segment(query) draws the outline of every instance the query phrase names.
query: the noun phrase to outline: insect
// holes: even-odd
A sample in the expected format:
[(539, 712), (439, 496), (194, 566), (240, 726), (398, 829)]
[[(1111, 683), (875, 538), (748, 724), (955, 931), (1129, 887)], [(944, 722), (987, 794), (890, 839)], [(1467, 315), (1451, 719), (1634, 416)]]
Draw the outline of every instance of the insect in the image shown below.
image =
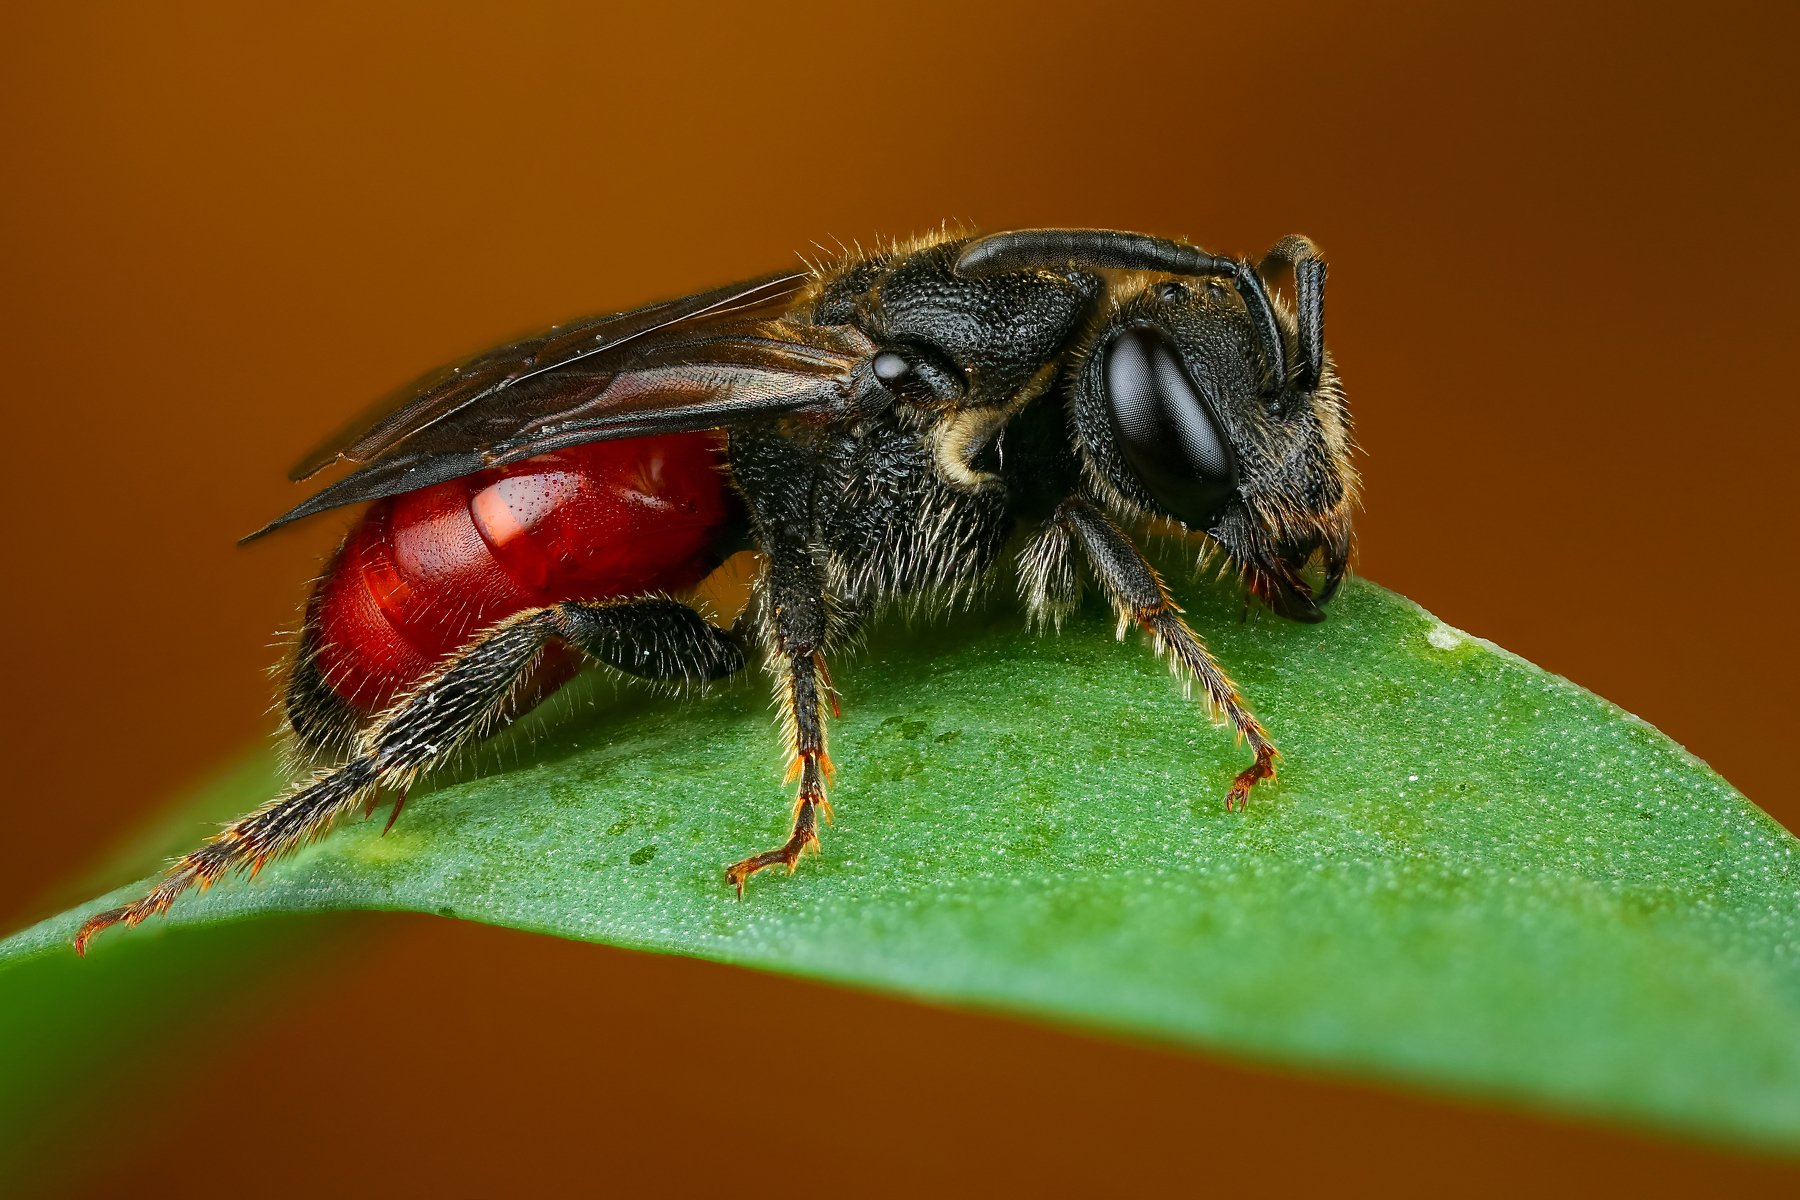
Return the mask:
[[(1308, 239), (1287, 237), (1256, 264), (1151, 236), (1102, 230), (1027, 230), (983, 236), (940, 235), (572, 325), (482, 355), (420, 382), (380, 419), (326, 445), (296, 468), (296, 481), (343, 462), (353, 469), (254, 535), (344, 505), (367, 503), (314, 593), (287, 672), (285, 721), (312, 774), (175, 862), (144, 898), (89, 919), (75, 939), (79, 951), (98, 930), (162, 913), (187, 889), (261, 867), (387, 797), (397, 817), (409, 787), (472, 741), (510, 720), (587, 661), (646, 679), (689, 685), (734, 675), (758, 649), (773, 681), (796, 789), (787, 839), (725, 870), (738, 895), (756, 872), (797, 863), (831, 815), (826, 727), (839, 699), (827, 666), (866, 621), (895, 600), (944, 605), (980, 590), (1013, 554), (1022, 605), (1038, 626), (1059, 626), (1091, 580), (1126, 627), (1135, 624), (1246, 744), (1254, 760), (1228, 786), (1226, 807), (1241, 808), (1256, 783), (1274, 777), (1277, 749), (1133, 540), (1140, 529), (1182, 532), (1280, 615), (1315, 622), (1346, 571), (1357, 487), (1348, 410), (1323, 341), (1324, 260)], [(749, 549), (758, 561), (748, 609), (726, 629), (682, 596), (728, 556)]]

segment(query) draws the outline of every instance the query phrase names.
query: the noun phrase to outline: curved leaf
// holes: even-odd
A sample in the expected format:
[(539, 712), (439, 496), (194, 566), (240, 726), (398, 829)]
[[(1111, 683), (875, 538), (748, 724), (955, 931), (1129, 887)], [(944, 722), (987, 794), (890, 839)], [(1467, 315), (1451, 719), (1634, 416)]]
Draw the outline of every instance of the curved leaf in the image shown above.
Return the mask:
[[(1800, 880), (1792, 837), (1691, 756), (1641, 721), (1367, 583), (1347, 587), (1324, 626), (1238, 622), (1235, 600), (1212, 595), (1190, 613), (1274, 732), (1285, 754), (1279, 782), (1259, 788), (1246, 814), (1224, 812), (1223, 789), (1244, 758), (1141, 646), (1118, 647), (1101, 615), (1079, 617), (1060, 637), (1034, 638), (1001, 612), (923, 633), (891, 624), (866, 655), (839, 668), (848, 711), (833, 729), (839, 823), (795, 877), (757, 876), (742, 903), (722, 883), (722, 865), (783, 836), (787, 809), (779, 751), (759, 685), (684, 704), (624, 694), (578, 722), (535, 716), (488, 754), (500, 767), (415, 797), (389, 837), (378, 820), (342, 831), (299, 857), (175, 906), (170, 923), (210, 923), (264, 912), (351, 908), (410, 909), (783, 971), (962, 1004), (1053, 1018), (1299, 1065), (1372, 1075), (1778, 1146), (1800, 1147)], [(0, 961), (63, 945), (82, 916), (135, 891), (128, 888), (0, 943)]]

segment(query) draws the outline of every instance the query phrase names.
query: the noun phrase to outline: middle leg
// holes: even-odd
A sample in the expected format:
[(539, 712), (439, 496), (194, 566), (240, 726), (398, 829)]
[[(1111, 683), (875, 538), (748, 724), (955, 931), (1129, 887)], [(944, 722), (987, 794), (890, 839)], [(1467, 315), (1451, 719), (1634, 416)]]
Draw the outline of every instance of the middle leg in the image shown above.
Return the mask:
[(805, 546), (785, 545), (771, 555), (761, 587), (763, 635), (775, 684), (776, 700), (790, 754), (789, 780), (799, 779), (789, 837), (781, 846), (743, 859), (727, 869), (726, 879), (741, 897), (747, 878), (763, 869), (784, 865), (791, 874), (805, 849), (819, 851), (818, 824), (821, 817), (829, 823), (832, 811), (825, 791), (833, 770), (826, 748), (825, 707), (838, 711), (823, 648), (833, 625), (831, 604), (826, 597), (819, 567)]
[(806, 646), (783, 649), (778, 646), (774, 654), (777, 698), (790, 749), (789, 782), (798, 778), (799, 785), (793, 807), (790, 837), (779, 847), (750, 856), (727, 869), (726, 878), (741, 897), (747, 879), (758, 871), (780, 865), (792, 873), (801, 855), (809, 848), (819, 853), (818, 823), (821, 816), (829, 824), (832, 810), (825, 790), (833, 769), (826, 750), (822, 699), (833, 696), (822, 652)]
[(735, 430), (730, 441), (736, 477), (757, 479), (761, 486), (742, 488), (764, 564), (752, 602), (775, 691), (790, 758), (789, 780), (798, 779), (788, 839), (780, 846), (748, 857), (726, 868), (725, 879), (741, 898), (747, 880), (757, 872), (780, 865), (792, 872), (806, 849), (819, 850), (819, 822), (832, 817), (826, 790), (833, 768), (826, 749), (825, 708), (836, 714), (837, 705), (824, 655), (843, 642), (856, 621), (828, 584), (828, 558), (819, 537), (822, 465), (817, 447), (770, 430)]

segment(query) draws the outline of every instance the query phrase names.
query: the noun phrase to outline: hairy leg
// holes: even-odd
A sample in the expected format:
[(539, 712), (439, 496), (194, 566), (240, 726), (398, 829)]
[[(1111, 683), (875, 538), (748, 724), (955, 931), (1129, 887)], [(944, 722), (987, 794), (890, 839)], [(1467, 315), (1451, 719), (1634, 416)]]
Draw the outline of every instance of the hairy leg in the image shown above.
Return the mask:
[(1255, 755), (1252, 765), (1237, 775), (1226, 797), (1227, 809), (1241, 809), (1257, 781), (1274, 778), (1277, 750), (1256, 718), (1247, 710), (1237, 688), (1182, 618), (1158, 574), (1140, 551), (1106, 515), (1083, 500), (1069, 500), (1059, 508), (1055, 520), (1075, 543), (1081, 546), (1102, 589), (1120, 616), (1122, 637), (1126, 623), (1136, 624), (1150, 634), (1159, 653), (1166, 654), (1183, 679), (1200, 683), (1211, 708), (1230, 722)]
[(196, 884), (203, 890), (228, 872), (246, 870), (253, 876), (262, 866), (323, 835), (337, 819), (361, 805), (371, 809), (382, 788), (396, 793), (396, 813), (407, 789), (421, 776), (447, 762), (461, 747), (515, 717), (517, 696), (547, 644), (559, 640), (618, 670), (644, 678), (696, 682), (732, 675), (743, 667), (742, 650), (728, 634), (707, 624), (695, 611), (672, 600), (654, 599), (599, 603), (566, 603), (518, 614), (482, 633), (396, 702), (363, 733), (348, 760), (321, 771), (289, 793), (234, 822), (201, 847), (177, 860), (150, 893), (137, 902), (91, 917), (76, 935), (75, 948), (82, 953), (94, 933), (121, 922), (131, 925), (166, 911), (177, 897)]
[(747, 879), (759, 870), (779, 865), (792, 871), (805, 849), (819, 850), (818, 821), (832, 818), (826, 790), (833, 768), (826, 751), (825, 707), (837, 712), (836, 698), (822, 649), (834, 625), (832, 607), (825, 597), (821, 572), (806, 545), (784, 544), (771, 554), (761, 585), (763, 637), (790, 759), (789, 780), (799, 779), (788, 838), (781, 846), (749, 857), (727, 868), (726, 878), (741, 897)]
[(819, 851), (817, 827), (821, 815), (829, 823), (832, 813), (825, 789), (833, 768), (827, 753), (821, 698), (830, 698), (833, 709), (836, 705), (822, 653), (805, 646), (778, 648), (771, 656), (776, 681), (777, 701), (790, 749), (789, 781), (799, 778), (799, 786), (793, 806), (790, 835), (780, 847), (750, 856), (726, 869), (726, 878), (741, 897), (746, 880), (758, 871), (781, 864), (792, 872), (802, 853), (809, 848)]
[(778, 865), (792, 871), (805, 849), (819, 850), (818, 823), (832, 814), (825, 790), (833, 769), (826, 750), (825, 707), (838, 711), (824, 655), (845, 638), (855, 619), (832, 599), (823, 551), (819, 547), (818, 481), (822, 469), (814, 448), (773, 431), (733, 430), (731, 448), (734, 475), (756, 485), (742, 489), (765, 565), (756, 587), (755, 609), (790, 756), (789, 780), (798, 779), (788, 838), (782, 845), (739, 861), (726, 870), (726, 881), (742, 896), (746, 880), (758, 871)]

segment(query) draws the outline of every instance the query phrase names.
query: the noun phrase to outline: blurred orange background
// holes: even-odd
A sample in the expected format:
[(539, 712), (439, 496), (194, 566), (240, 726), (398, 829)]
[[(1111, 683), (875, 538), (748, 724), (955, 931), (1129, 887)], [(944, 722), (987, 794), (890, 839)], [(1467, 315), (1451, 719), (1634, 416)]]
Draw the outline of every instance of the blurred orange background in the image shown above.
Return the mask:
[[(233, 540), (292, 503), (287, 465), (355, 409), (427, 367), (537, 325), (678, 294), (794, 262), (797, 250), (937, 226), (1102, 225), (1161, 232), (1244, 255), (1303, 230), (1331, 255), (1328, 329), (1366, 448), (1360, 572), (1643, 715), (1794, 829), (1800, 806), (1787, 780), (1800, 662), (1789, 614), (1796, 583), (1794, 323), (1798, 317), (1793, 6), (921, 5), (908, 10), (791, 3), (759, 10), (565, 5), (13, 6), (0, 21), (7, 185), (0, 192), (10, 457), (0, 915), (10, 929), (80, 896), (73, 882), (218, 763), (269, 732), (271, 634), (287, 625), (342, 522), (330, 518), (240, 552)], [(155, 1082), (162, 1103), (127, 1124), (77, 1112), (92, 1136), (57, 1181), (69, 1194), (253, 1184), (261, 1194), (663, 1190), (1036, 1190), (1298, 1186), (1418, 1188), (1793, 1186), (1786, 1166), (1628, 1133), (1132, 1047), (725, 970), (419, 918), (362, 918), (353, 947), (247, 1003), (199, 1061)], [(790, 1067), (784, 1045), (817, 1044)]]

